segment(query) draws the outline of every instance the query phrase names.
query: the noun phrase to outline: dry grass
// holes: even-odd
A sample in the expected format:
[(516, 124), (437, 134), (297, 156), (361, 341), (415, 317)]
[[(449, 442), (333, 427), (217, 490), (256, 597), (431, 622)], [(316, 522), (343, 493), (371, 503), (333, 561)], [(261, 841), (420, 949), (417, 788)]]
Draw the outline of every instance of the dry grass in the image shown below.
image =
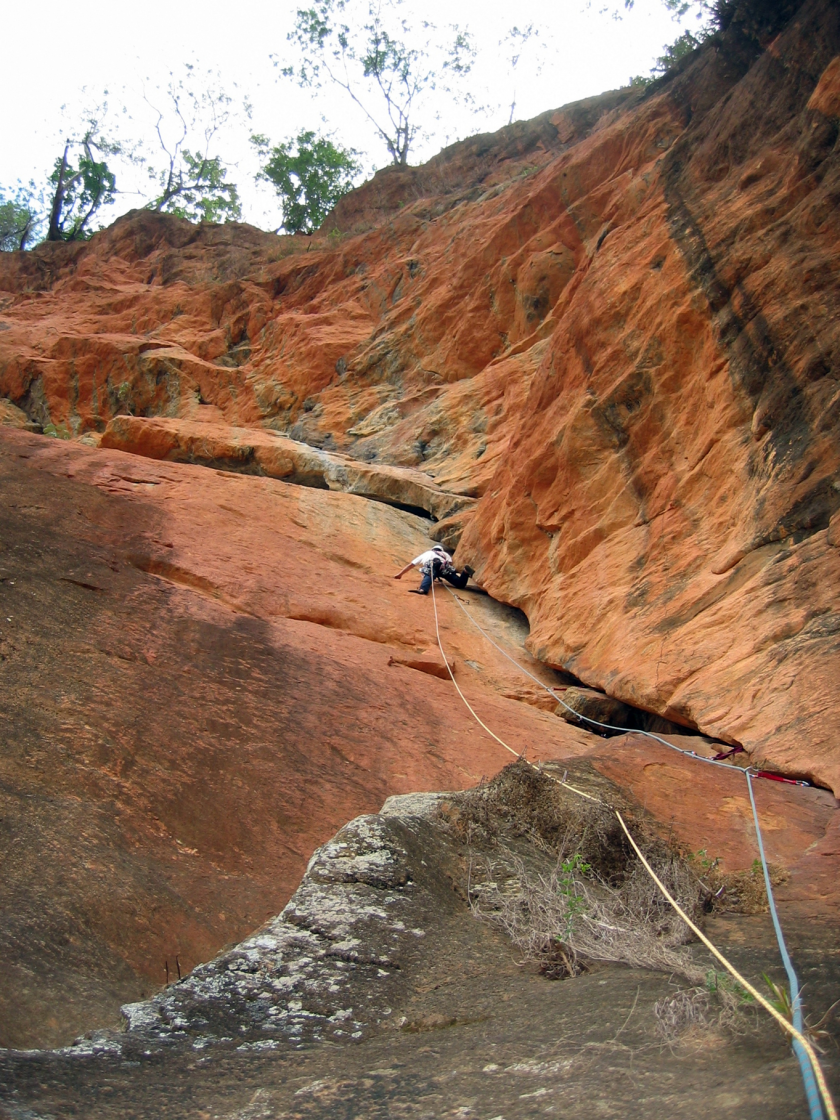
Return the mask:
[(654, 1006), (654, 1014), (659, 1030), (667, 1042), (672, 1043), (687, 1035), (696, 1034), (710, 1028), (723, 1028), (729, 1032), (740, 1033), (748, 1026), (743, 1013), (748, 1008), (755, 1007), (751, 997), (724, 973), (710, 970), (706, 973), (704, 984), (680, 989), (658, 1001)]
[(668, 1042), (674, 1042), (689, 1029), (708, 1027), (710, 1020), (711, 995), (707, 988), (697, 986), (686, 989), (682, 989), (656, 1002), (654, 1012), (660, 1030)]
[[(731, 872), (724, 872), (717, 858), (710, 859), (704, 851), (685, 856), (687, 862), (706, 890), (706, 908), (746, 914), (768, 913), (769, 908), (762, 867), (757, 858), (749, 868)], [(787, 871), (773, 864), (768, 864), (771, 886), (775, 887), (787, 881), (789, 875)]]
[[(475, 914), (502, 927), (527, 960), (536, 961), (545, 974), (554, 977), (578, 974), (591, 961), (615, 962), (679, 974), (695, 984), (705, 976), (682, 947), (690, 935), (687, 927), (669, 906), (640, 864), (629, 868), (620, 883), (609, 883), (595, 874), (592, 867), (580, 852), (560, 852), (555, 867), (547, 874), (529, 872), (516, 856), (507, 863), (507, 880), (500, 886), (498, 861), (485, 865), (494, 877), (471, 888), (471, 904)], [(685, 909), (694, 910), (699, 898), (695, 885), (676, 859), (657, 861), (656, 872)]]
[[(516, 848), (520, 841), (554, 858), (562, 852), (585, 852), (586, 859), (597, 876), (607, 882), (619, 881), (624, 878), (628, 860), (635, 860), (634, 854), (614, 814), (604, 806), (583, 800), (524, 763), (519, 761), (509, 765), (492, 781), (458, 796), (441, 812), (441, 818), (448, 831), (470, 848), (493, 853)], [(610, 783), (601, 793), (615, 793)]]
[[(686, 946), (692, 934), (661, 894), (630, 847), (613, 811), (574, 795), (523, 762), (509, 765), (494, 781), (459, 796), (442, 812), (444, 825), (469, 848), (468, 896), (475, 915), (502, 928), (520, 951), (524, 961), (536, 963), (545, 976), (560, 978), (585, 971), (590, 961), (614, 962), (681, 975), (691, 986), (691, 994), (662, 1009), (662, 1018), (671, 1028), (691, 1016), (707, 1018), (707, 1006), (714, 1002), (727, 1007), (738, 1003), (734, 993), (707, 984), (707, 973), (694, 963)], [(692, 864), (637, 817), (631, 827), (653, 868), (690, 917), (699, 919), (711, 893)], [(599, 775), (576, 774), (575, 781), (599, 781)], [(619, 794), (613, 789), (598, 791), (614, 800)]]

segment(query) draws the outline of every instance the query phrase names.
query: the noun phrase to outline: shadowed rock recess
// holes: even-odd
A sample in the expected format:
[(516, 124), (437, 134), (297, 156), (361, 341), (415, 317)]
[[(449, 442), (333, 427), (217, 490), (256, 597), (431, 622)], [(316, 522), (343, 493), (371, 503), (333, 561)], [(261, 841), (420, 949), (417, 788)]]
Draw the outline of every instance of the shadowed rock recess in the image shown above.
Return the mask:
[[(807, 1114), (796, 1065), (780, 1032), (726, 991), (703, 947), (679, 939), (664, 916), (650, 935), (685, 963), (670, 971), (633, 957), (575, 953), (574, 923), (632, 887), (620, 840), (599, 872), (585, 844), (613, 833), (555, 813), (559, 787), (505, 768), (512, 755), (478, 726), (452, 684), (511, 751), (625, 809), (651, 851), (668, 852), (695, 891), (699, 920), (753, 981), (785, 983), (763, 896), (744, 767), (811, 785), (753, 780), (783, 923), (829, 1083), (840, 1089), (837, 1042), (840, 741), (840, 272), (840, 7), (827, 1), (738, 0), (721, 11), (725, 28), (654, 85), (611, 92), (451, 146), (420, 168), (388, 168), (345, 198), (311, 239), (134, 211), (85, 242), (0, 254), (0, 924), (0, 1115), (20, 1120), (72, 1117), (422, 1117), (496, 1120), (543, 1116), (786, 1118)], [(436, 540), (476, 571), (468, 590), (421, 598), (391, 576)], [(542, 896), (567, 915), (540, 950), (523, 924)]]

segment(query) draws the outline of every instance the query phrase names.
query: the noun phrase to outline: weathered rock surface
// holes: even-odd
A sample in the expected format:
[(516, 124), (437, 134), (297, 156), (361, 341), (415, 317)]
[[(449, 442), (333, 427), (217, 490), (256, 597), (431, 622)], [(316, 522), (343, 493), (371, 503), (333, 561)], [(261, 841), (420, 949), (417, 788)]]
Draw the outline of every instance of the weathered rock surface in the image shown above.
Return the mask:
[[(786, 1046), (770, 1034), (732, 1044), (708, 1033), (664, 1052), (651, 1017), (667, 981), (625, 969), (553, 985), (519, 968), (502, 936), (475, 922), (460, 897), (470, 858), (450, 847), (420, 811), (362, 817), (321, 850), (298, 890), (310, 854), (357, 814), (374, 814), (389, 794), (464, 788), (497, 771), (511, 756), (474, 722), (448, 677), (510, 749), (618, 787), (686, 849), (748, 874), (756, 855), (745, 778), (631, 734), (606, 740), (557, 718), (555, 685), (627, 717), (626, 726), (703, 731), (672, 742), (703, 757), (741, 743), (747, 760), (840, 789), (837, 701), (840, 565), (838, 186), (840, 171), (840, 9), (812, 0), (756, 38), (741, 20), (649, 91), (621, 90), (449, 148), (424, 168), (385, 171), (341, 203), (321, 236), (295, 239), (135, 212), (87, 242), (0, 256), (0, 813), (1, 1046), (56, 1046), (93, 1031), (81, 1049), (0, 1056), (10, 1116), (415, 1116), (652, 1115), (789, 1117), (803, 1104)], [(838, 819), (830, 792), (755, 781), (769, 858), (788, 874), (778, 889), (783, 922), (819, 1014), (835, 999)], [(420, 599), (390, 577), (434, 538), (459, 549), (485, 593)], [(714, 934), (754, 976), (777, 965), (765, 918), (714, 917)], [(128, 1032), (113, 1032), (120, 1004), (133, 1004)], [(496, 646), (457, 608), (462, 600)]]
[(31, 422), (25, 412), (13, 405), (11, 401), (4, 399), (0, 399), (0, 425), (6, 425), (17, 428), (27, 428), (33, 431), (37, 426)]
[[(805, 1114), (797, 1066), (777, 1029), (747, 1014), (734, 1037), (714, 1023), (683, 1030), (667, 1047), (657, 1026), (655, 1003), (673, 993), (678, 979), (610, 964), (564, 982), (550, 982), (522, 963), (497, 930), (474, 919), (466, 902), (471, 865), (483, 853), (458, 843), (436, 815), (453, 797), (414, 795), (389, 799), (380, 813), (355, 819), (316, 853), (300, 887), (282, 914), (247, 939), (148, 1002), (126, 1007), (124, 1032), (93, 1032), (62, 1052), (0, 1053), (0, 1100), (10, 1116), (158, 1117), (210, 1115), (235, 1119), (323, 1117), (531, 1117), (556, 1113), (645, 1119), (657, 1111), (698, 1120), (709, 1115), (774, 1120)], [(821, 1011), (840, 990), (834, 922), (807, 917), (794, 899), (779, 903), (791, 946), (810, 992), (808, 1008)], [(748, 972), (779, 970), (767, 915), (722, 914), (708, 921), (709, 933)], [(820, 793), (795, 789), (787, 800), (795, 825), (780, 824), (782, 848), (798, 849), (796, 833)], [(674, 755), (685, 779), (702, 769), (708, 794), (725, 799), (736, 776)], [(572, 771), (577, 785), (603, 796), (619, 791), (584, 764)], [(776, 791), (767, 782), (757, 791), (763, 823), (773, 822)], [(830, 1054), (824, 1064), (832, 1085), (837, 1083), (838, 1061)], [(724, 816), (719, 837), (726, 846), (733, 818)], [(805, 870), (800, 886), (814, 890), (813, 871)], [(544, 849), (535, 843), (530, 858), (546, 860)]]
[(837, 7), (809, 3), (752, 66), (730, 71), (729, 95), (709, 105), (710, 77), (734, 60), (710, 54), (672, 82), (669, 94), (651, 99), (632, 116), (638, 158), (629, 158), (626, 118), (603, 127), (544, 175), (543, 193), (566, 204), (568, 180), (598, 183), (597, 191), (575, 203), (596, 240), (574, 293), (551, 312), (557, 321), (528, 400), (529, 419), (520, 425), (493, 486), (468, 526), (461, 548), (484, 559), (478, 575), (494, 593), (518, 604), (532, 620), (531, 647), (541, 657), (627, 701), (741, 744), (755, 757), (840, 787), (831, 684), (838, 667), (838, 553), (826, 533), (840, 501), (837, 425), (838, 316), (836, 191), (838, 182), (837, 119), (816, 107), (832, 82), (839, 45)]
[[(745, 747), (755, 760), (840, 788), (834, 691), (838, 662), (838, 364), (837, 95), (840, 16), (829, 0), (808, 0), (786, 24), (785, 6), (767, 7), (762, 30), (737, 17), (717, 40), (648, 92), (625, 89), (451, 147), (422, 169), (389, 169), (346, 199), (315, 238), (277, 238), (243, 226), (199, 227), (150, 213), (131, 214), (84, 245), (49, 245), (0, 260), (0, 391), (32, 420), (72, 435), (105, 431), (120, 446), (166, 445), (166, 456), (220, 455), (228, 467), (252, 439), (254, 460), (273, 457), (259, 434), (195, 437), (184, 421), (275, 429), (292, 439), (360, 460), (312, 470), (391, 501), (414, 484), (365, 471), (368, 460), (422, 470), (440, 490), (478, 499), (473, 510), (434, 508), (438, 538), (458, 547), (492, 595), (522, 608), (531, 622), (530, 648), (540, 659), (625, 702)], [(431, 510), (437, 492), (423, 481), (416, 508)], [(296, 458), (275, 448), (280, 471)]]
[(604, 730), (618, 727), (626, 730), (633, 727), (635, 712), (629, 706), (614, 698), (590, 689), (572, 687), (564, 690), (561, 703), (555, 709), (555, 713), (568, 722), (586, 725), (592, 720), (591, 726), (602, 730), (598, 725), (605, 725)]
[[(235, 1041), (242, 1049), (363, 1037), (387, 1016), (405, 983), (404, 975), (416, 953), (416, 943), (427, 935), (424, 925), (436, 909), (440, 921), (458, 902), (440, 870), (440, 840), (420, 821), (391, 823), (386, 817), (361, 817), (349, 824), (313, 855), (301, 886), (281, 914), (233, 950), (196, 969), (187, 979), (147, 1002), (123, 1007), (129, 1046), (186, 1041), (196, 1049), (222, 1041)], [(109, 1040), (116, 1047), (124, 1040), (117, 1035)]]
[(415, 512), (425, 513), (437, 521), (474, 506), (473, 499), (441, 490), (430, 476), (413, 469), (361, 462), (281, 436), (277, 433), (198, 421), (119, 416), (110, 421), (99, 442), (100, 446), (156, 459), (190, 462), (283, 479), (291, 483), (351, 493)]
[[(61, 1044), (86, 1029), (114, 1022), (118, 1006), (154, 991), (179, 965), (185, 973), (280, 911), (296, 887), (313, 849), (359, 812), (375, 810), (388, 794), (468, 786), (505, 764), (507, 753), (475, 725), (453, 689), (437, 648), (432, 605), (390, 577), (427, 545), (426, 520), (361, 497), (186, 464), (158, 461), (0, 428), (0, 736), (3, 740), (0, 849), (4, 982), (0, 991), (0, 1044), (21, 1046)], [(515, 697), (520, 672), (475, 631), (448, 595), (438, 603), (444, 646), (461, 683), (499, 735), (537, 759), (584, 752), (591, 738)], [(525, 623), (484, 596), (472, 596), (471, 610), (505, 647), (549, 684), (554, 675), (522, 651)]]

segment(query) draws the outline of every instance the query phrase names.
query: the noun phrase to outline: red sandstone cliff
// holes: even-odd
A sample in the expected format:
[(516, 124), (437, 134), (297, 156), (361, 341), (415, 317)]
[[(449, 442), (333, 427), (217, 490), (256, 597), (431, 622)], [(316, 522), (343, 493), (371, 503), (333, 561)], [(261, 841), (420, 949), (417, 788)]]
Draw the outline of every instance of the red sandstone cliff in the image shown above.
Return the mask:
[(49, 246), (2, 261), (4, 330), (0, 338), (0, 391), (37, 422), (63, 425), (74, 435), (101, 431), (117, 413), (278, 427), (307, 442), (423, 469), (445, 488), (481, 498), (460, 550), (492, 593), (526, 610), (537, 656), (629, 701), (745, 746), (756, 758), (840, 787), (833, 714), (826, 709), (836, 675), (838, 444), (837, 134), (840, 97), (838, 9), (813, 0), (762, 50), (728, 38), (647, 97), (624, 90), (452, 147), (423, 168), (385, 171), (341, 203), (326, 227), (342, 237), (278, 238), (244, 227), (199, 227), (141, 212), (122, 219), (85, 246)]
[[(23, 433), (5, 437), (7, 494), (13, 491), (18, 545), (7, 535), (0, 561), (45, 568), (28, 639), (0, 636), (16, 685), (5, 714), (29, 730), (9, 773), (42, 793), (57, 774), (44, 742), (59, 749), (64, 794), (94, 799), (101, 835), (117, 827), (129, 883), (144, 883), (140, 863), (169, 868), (165, 914), (197, 960), (287, 898), (311, 846), (387, 792), (471, 782), (485, 765), (443, 683), (407, 670), (434, 642), (428, 615), (382, 575), (422, 546), (425, 510), (493, 597), (522, 608), (530, 622), (529, 648), (541, 660), (630, 703), (745, 747), (755, 761), (840, 789), (837, 693), (840, 533), (838, 200), (840, 196), (840, 13), (834, 4), (811, 0), (767, 43), (732, 31), (653, 90), (612, 93), (449, 148), (423, 168), (386, 170), (342, 202), (316, 238), (279, 238), (241, 225), (195, 227), (174, 218), (135, 211), (83, 245), (51, 245), (0, 259), (0, 417), (71, 436), (100, 450)], [(584, 736), (535, 708), (504, 667), (483, 664), (477, 685), (508, 731), (559, 755), (584, 749)], [(165, 932), (126, 925), (101, 936), (137, 975), (169, 951)], [(40, 704), (20, 656), (74, 681)], [(255, 481), (186, 466), (132, 466), (122, 452), (270, 477)], [(394, 513), (344, 494), (317, 496), (285, 483), (351, 492), (411, 511)], [(488, 658), (449, 621), (467, 666)], [(208, 877), (198, 893), (185, 867), (196, 858)], [(144, 908), (133, 886), (123, 904), (132, 921)], [(69, 582), (81, 601), (70, 611), (55, 580)], [(273, 709), (280, 704), (284, 751), (275, 751)], [(92, 576), (77, 541), (97, 550)], [(328, 759), (330, 779), (310, 802)], [(263, 783), (282, 789), (275, 809)]]

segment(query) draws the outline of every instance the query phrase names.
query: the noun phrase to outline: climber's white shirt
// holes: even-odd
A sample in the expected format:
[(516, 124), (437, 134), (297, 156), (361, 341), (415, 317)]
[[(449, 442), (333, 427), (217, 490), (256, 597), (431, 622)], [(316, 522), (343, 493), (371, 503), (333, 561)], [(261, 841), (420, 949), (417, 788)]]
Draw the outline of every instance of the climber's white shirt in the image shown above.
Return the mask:
[(451, 558), (446, 553), (441, 550), (430, 549), (424, 552), (417, 557), (412, 561), (412, 565), (416, 567), (421, 567), (432, 562), (434, 560), (439, 560), (445, 562)]

